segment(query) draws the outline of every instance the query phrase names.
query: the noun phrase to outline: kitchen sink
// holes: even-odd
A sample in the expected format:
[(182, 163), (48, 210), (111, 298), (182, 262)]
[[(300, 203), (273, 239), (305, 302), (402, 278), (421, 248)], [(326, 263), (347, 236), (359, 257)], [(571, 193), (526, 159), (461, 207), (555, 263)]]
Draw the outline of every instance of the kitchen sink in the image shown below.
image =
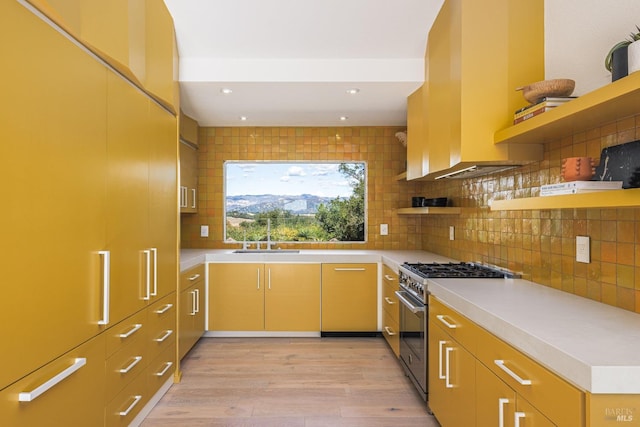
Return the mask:
[(269, 249), (271, 250), (263, 249), (242, 249), (238, 250), (235, 250), (231, 253), (244, 254), (258, 254), (262, 253), (269, 254), (293, 254), (298, 253), (301, 251), (290, 249)]

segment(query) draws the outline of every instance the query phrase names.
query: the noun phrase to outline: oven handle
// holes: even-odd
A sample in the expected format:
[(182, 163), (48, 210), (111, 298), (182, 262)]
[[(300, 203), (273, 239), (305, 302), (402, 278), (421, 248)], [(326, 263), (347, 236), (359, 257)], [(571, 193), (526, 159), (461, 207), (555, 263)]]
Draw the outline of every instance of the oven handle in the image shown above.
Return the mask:
[(404, 305), (409, 308), (409, 310), (413, 313), (425, 312), (425, 309), (424, 305), (417, 306), (412, 303), (408, 298), (404, 296), (405, 292), (401, 291), (395, 291), (395, 294)]

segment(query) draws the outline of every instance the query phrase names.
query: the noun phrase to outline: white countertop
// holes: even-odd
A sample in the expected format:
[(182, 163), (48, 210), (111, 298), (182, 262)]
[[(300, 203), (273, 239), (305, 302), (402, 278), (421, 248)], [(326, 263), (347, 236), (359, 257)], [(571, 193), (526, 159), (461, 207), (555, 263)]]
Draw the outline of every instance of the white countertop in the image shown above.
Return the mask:
[[(429, 284), (429, 291), (440, 300), (583, 390), (596, 394), (640, 394), (640, 315), (520, 279), (436, 279)], [(295, 254), (233, 254), (232, 250), (182, 249), (180, 267), (182, 271), (204, 262), (382, 262), (396, 271), (403, 262), (447, 262), (455, 260), (423, 251), (349, 250), (303, 250)]]
[(580, 388), (595, 393), (640, 394), (640, 315), (638, 314), (520, 279), (435, 279), (429, 285), (430, 293), (443, 302)]

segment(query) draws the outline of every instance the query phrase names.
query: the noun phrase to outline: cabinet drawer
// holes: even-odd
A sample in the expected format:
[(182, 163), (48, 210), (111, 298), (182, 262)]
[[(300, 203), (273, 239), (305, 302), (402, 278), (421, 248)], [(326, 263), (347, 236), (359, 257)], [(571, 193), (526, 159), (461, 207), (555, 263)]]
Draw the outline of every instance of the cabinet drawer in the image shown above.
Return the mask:
[(136, 340), (146, 332), (146, 311), (142, 310), (134, 315), (120, 322), (105, 332), (106, 336), (106, 357), (108, 358), (128, 344)]
[(385, 280), (383, 285), (382, 306), (385, 311), (387, 311), (391, 318), (397, 322), (399, 322), (399, 307), (397, 295), (395, 293), (398, 289), (397, 282), (389, 282)]
[(146, 339), (137, 339), (137, 340), (122, 348), (108, 359), (106, 363), (107, 399), (108, 401), (119, 392), (138, 375), (143, 372), (148, 362), (145, 352)]
[(176, 296), (174, 292), (149, 307), (147, 317), (149, 329), (151, 331), (157, 330), (163, 328), (171, 321), (175, 322), (176, 318)]
[(398, 358), (399, 355), (399, 323), (389, 314), (387, 310), (383, 310), (383, 319), (382, 332), (384, 337), (393, 351)]
[(149, 396), (153, 396), (160, 388), (172, 375), (175, 371), (176, 367), (176, 356), (175, 347), (168, 347), (163, 350), (161, 354), (150, 362), (147, 371), (147, 387)]
[[(104, 392), (105, 385), (104, 374), (104, 361), (105, 341), (104, 336), (100, 335), (48, 364), (6, 388), (0, 391), (0, 416), (2, 425), (16, 427), (49, 426), (99, 426), (103, 424)], [(29, 392), (31, 396), (24, 395), (23, 399), (32, 399), (29, 401), (20, 401), (20, 394)], [(43, 386), (50, 383), (50, 388)]]
[(392, 269), (386, 265), (383, 265), (383, 279), (384, 283), (389, 285), (393, 288), (398, 288), (398, 274)]
[(136, 377), (119, 393), (107, 404), (106, 409), (104, 425), (107, 427), (124, 427), (129, 426), (131, 422), (149, 400), (150, 397), (147, 390), (146, 381), (146, 377), (143, 373)]
[(180, 273), (180, 289), (184, 290), (195, 284), (203, 282), (205, 277), (205, 268), (204, 264), (202, 264)]
[(525, 355), (486, 331), (479, 329), (477, 358), (506, 383), (557, 425), (568, 426), (584, 426), (584, 393)]
[(147, 349), (147, 356), (150, 361), (158, 356), (165, 348), (172, 346), (175, 342), (177, 333), (176, 322), (175, 293), (164, 298), (160, 301), (152, 306), (148, 310), (148, 323), (147, 340), (148, 344)]
[(477, 325), (453, 309), (443, 304), (433, 297), (429, 297), (429, 317), (433, 324), (438, 326), (459, 343), (473, 354), (476, 350), (478, 333), (480, 329)]

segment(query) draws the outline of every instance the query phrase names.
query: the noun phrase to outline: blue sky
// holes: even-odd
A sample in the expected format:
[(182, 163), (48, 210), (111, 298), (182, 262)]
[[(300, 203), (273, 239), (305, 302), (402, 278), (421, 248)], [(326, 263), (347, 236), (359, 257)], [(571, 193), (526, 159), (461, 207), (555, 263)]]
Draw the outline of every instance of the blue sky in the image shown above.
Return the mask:
[(283, 195), (291, 195), (310, 194), (325, 197), (349, 197), (352, 193), (352, 189), (345, 177), (338, 172), (339, 163), (303, 163), (289, 162), (285, 163), (269, 162), (225, 162), (226, 196), (270, 194)]

